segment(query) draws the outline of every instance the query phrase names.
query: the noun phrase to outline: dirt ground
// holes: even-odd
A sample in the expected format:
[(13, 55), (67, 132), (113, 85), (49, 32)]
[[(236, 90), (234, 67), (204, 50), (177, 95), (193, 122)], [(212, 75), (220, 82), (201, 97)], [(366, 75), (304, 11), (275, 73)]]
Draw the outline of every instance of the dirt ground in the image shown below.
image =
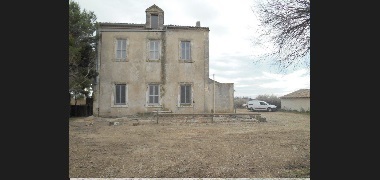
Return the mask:
[[(251, 112), (260, 113), (268, 122), (260, 122), (247, 116), (229, 117), (216, 117), (212, 123), (211, 118), (191, 117), (160, 118), (158, 125), (154, 117), (141, 116), (137, 117), (109, 118), (88, 117), (84, 118), (70, 118), (69, 123), (69, 178), (76, 178), (203, 178), (310, 178), (310, 115), (287, 112)], [(245, 109), (238, 109), (236, 113), (250, 113)], [(110, 125), (110, 122), (118, 122), (118, 125)]]

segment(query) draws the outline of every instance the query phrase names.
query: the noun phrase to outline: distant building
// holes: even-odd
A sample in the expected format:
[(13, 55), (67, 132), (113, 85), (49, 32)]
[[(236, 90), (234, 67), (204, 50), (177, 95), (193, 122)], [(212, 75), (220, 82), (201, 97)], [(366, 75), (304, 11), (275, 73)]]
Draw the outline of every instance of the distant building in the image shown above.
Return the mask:
[(215, 85), (215, 112), (233, 112), (233, 104), (234, 92), (233, 83), (223, 83), (215, 82), (209, 78), (209, 27), (201, 27), (198, 20), (195, 26), (164, 25), (164, 11), (155, 4), (145, 10), (147, 21), (143, 24), (121, 23), (100, 23), (97, 31), (99, 35), (97, 69), (99, 75), (96, 81), (94, 92), (94, 115), (109, 117), (116, 117), (160, 110), (170, 111), (174, 113), (210, 113), (214, 108), (214, 83)]
[(281, 109), (288, 110), (293, 110), (302, 111), (302, 110), (306, 111), (310, 111), (310, 89), (300, 89), (298, 90), (280, 97), (281, 101)]
[(86, 105), (86, 97), (82, 97), (84, 98), (80, 98), (75, 100), (74, 98), (70, 98), (70, 105)]

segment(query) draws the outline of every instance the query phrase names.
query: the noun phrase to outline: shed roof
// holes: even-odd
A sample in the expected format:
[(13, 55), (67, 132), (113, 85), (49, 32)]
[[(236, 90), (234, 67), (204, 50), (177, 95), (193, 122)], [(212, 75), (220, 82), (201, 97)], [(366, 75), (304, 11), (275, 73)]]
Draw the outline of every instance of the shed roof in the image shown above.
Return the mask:
[(293, 92), (285, 95), (279, 98), (282, 98), (280, 99), (293, 98), (310, 98), (310, 89), (300, 89), (298, 90)]

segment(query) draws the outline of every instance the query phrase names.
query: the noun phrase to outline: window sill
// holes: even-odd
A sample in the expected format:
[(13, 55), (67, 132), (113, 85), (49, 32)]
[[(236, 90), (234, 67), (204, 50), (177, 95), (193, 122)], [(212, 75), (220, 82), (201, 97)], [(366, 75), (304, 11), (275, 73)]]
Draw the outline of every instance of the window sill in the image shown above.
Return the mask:
[(182, 108), (192, 108), (193, 106), (193, 104), (185, 105), (186, 104), (181, 104), (177, 107)]
[(126, 59), (112, 59), (113, 62), (128, 62), (128, 60)]
[(111, 105), (111, 108), (124, 108), (128, 107), (128, 105)]
[(190, 60), (178, 60), (179, 63), (194, 63), (196, 61)]
[(148, 104), (150, 105), (146, 105), (147, 108), (162, 108), (162, 105), (152, 105)]
[(146, 62), (160, 62), (160, 60), (146, 60)]

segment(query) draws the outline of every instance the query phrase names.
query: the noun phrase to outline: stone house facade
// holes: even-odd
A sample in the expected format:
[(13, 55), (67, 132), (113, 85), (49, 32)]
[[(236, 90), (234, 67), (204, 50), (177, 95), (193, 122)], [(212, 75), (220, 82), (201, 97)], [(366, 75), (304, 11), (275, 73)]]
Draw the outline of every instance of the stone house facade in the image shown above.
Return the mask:
[(146, 113), (154, 111), (170, 111), (174, 113), (205, 113), (218, 112), (233, 113), (233, 102), (234, 92), (233, 83), (219, 83), (209, 78), (209, 27), (200, 27), (200, 21), (196, 22), (196, 26), (164, 25), (164, 11), (155, 4), (146, 9), (146, 24), (120, 23), (100, 23), (97, 32), (99, 36), (97, 66), (98, 76), (95, 83), (93, 108), (94, 116), (109, 117), (119, 117), (141, 113)]

